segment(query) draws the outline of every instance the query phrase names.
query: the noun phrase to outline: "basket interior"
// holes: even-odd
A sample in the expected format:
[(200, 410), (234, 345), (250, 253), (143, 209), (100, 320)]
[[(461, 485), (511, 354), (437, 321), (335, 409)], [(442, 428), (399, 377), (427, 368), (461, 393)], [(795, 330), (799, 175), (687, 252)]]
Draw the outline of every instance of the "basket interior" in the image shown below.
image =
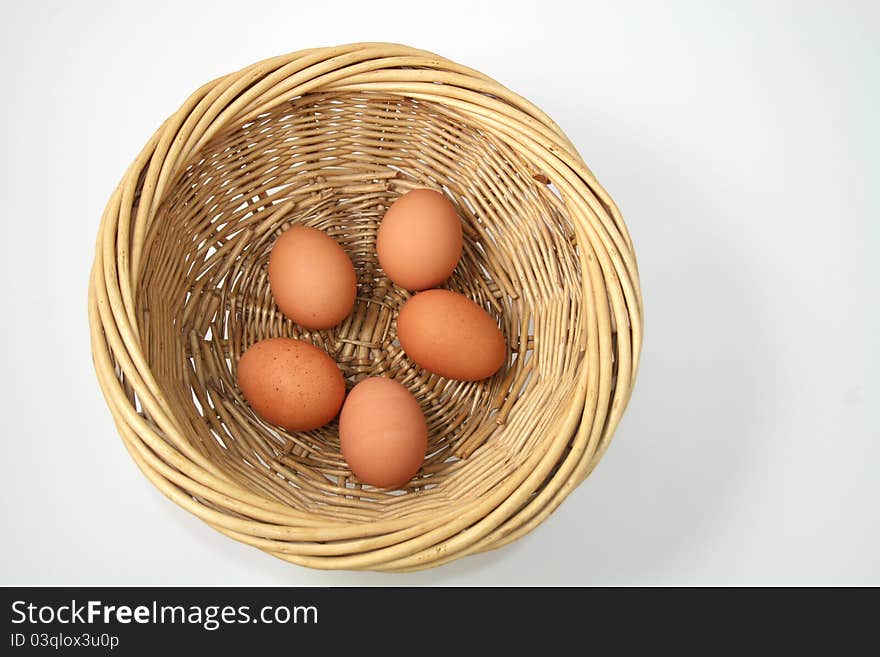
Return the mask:
[[(393, 95), (320, 93), (298, 97), (244, 124), (233, 124), (212, 139), (169, 188), (148, 233), (137, 289), (137, 315), (145, 356), (180, 428), (195, 447), (243, 487), (310, 513), (357, 521), (400, 516), (445, 506), (452, 500), (478, 497), (488, 492), (548, 439), (571, 397), (583, 356), (580, 344), (582, 281), (575, 237), (564, 204), (540, 172), (510, 146), (478, 129), (478, 122), (448, 107)], [(254, 342), (272, 336), (289, 336), (314, 342), (337, 360), (349, 388), (365, 376), (385, 375), (403, 382), (420, 401), (429, 425), (429, 456), (417, 477), (401, 490), (385, 491), (362, 485), (352, 476), (340, 454), (336, 422), (307, 433), (288, 432), (265, 423), (250, 410), (235, 386), (237, 358)], [(500, 372), (484, 382), (457, 382), (426, 373), (408, 359), (396, 341), (395, 318), (408, 293), (391, 284), (376, 263), (374, 234), (386, 209), (400, 194), (417, 187), (439, 188), (454, 202), (464, 222), (465, 244), (462, 261), (447, 286), (472, 298), (499, 320), (511, 350)], [(346, 249), (355, 266), (360, 287), (354, 313), (338, 328), (309, 332), (287, 320), (274, 305), (267, 279), (267, 260), (276, 235), (296, 222), (324, 229)]]

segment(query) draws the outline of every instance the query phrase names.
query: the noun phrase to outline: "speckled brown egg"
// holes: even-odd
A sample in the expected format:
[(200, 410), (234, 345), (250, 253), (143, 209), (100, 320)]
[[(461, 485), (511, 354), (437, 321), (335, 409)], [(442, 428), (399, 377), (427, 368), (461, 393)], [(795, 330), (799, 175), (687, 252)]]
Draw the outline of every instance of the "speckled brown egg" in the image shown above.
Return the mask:
[(400, 311), (397, 323), (398, 338), (403, 349), (410, 358), (426, 370), (455, 380), (474, 381), (484, 379), (494, 374), (504, 363), (506, 356), (506, 341), (495, 320), (482, 308), (464, 295), (443, 289), (435, 289), (418, 293), (407, 301)]
[(394, 202), (384, 216), (377, 233), (376, 249), (380, 265), (391, 280), (400, 287), (410, 290), (423, 290), (440, 285), (450, 276), (460, 260), (463, 244), (463, 235), (461, 221), (453, 204), (442, 193), (429, 189), (416, 189), (405, 194)]
[(271, 292), (277, 304), (285, 316), (304, 327), (311, 329), (326, 329), (337, 325), (352, 312), (357, 290), (356, 276), (351, 260), (343, 249), (332, 237), (317, 229), (296, 224), (277, 238), (270, 255), (268, 271)]
[(349, 393), (340, 415), (339, 434), (343, 456), (356, 477), (365, 483), (381, 488), (397, 488), (409, 481), (418, 471), (424, 460), (427, 447), (427, 425), (419, 403), (406, 387), (394, 380), (380, 377), (371, 377), (359, 382)]
[(292, 431), (306, 431), (318, 428), (331, 420), (338, 414), (345, 395), (345, 386), (342, 374), (334, 360), (324, 351), (310, 343), (290, 338), (279, 337), (260, 341), (251, 346), (240, 358), (237, 368), (238, 384), (245, 398), (255, 412), (266, 421)]

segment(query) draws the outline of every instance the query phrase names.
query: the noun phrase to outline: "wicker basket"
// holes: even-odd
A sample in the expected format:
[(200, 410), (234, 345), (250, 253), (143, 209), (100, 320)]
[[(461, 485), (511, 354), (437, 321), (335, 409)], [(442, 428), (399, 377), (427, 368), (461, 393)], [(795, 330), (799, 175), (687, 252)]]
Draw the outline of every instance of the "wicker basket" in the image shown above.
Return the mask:
[[(398, 45), (371, 43), (307, 50), (264, 61), (202, 86), (163, 124), (130, 167), (106, 207), (98, 237), (89, 301), (92, 350), (98, 378), (126, 447), (141, 470), (165, 495), (222, 533), (288, 561), (315, 568), (402, 571), (427, 568), (511, 542), (539, 525), (592, 470), (606, 449), (631, 393), (641, 341), (642, 308), (634, 250), (619, 212), (560, 129), (538, 108), (484, 75), (433, 54)], [(335, 423), (310, 433), (289, 433), (264, 423), (248, 408), (234, 382), (237, 359), (252, 342), (280, 334), (312, 341), (334, 356), (351, 385), (369, 374), (393, 377), (407, 385), (421, 403), (429, 425), (429, 451), (424, 467), (403, 491), (376, 490), (355, 480), (341, 457)], [(417, 186), (440, 189), (457, 205), (465, 227), (463, 259), (447, 286), (476, 300), (500, 321), (511, 351), (499, 374), (483, 382), (458, 382), (430, 375), (410, 362), (396, 340), (395, 317), (409, 293), (391, 285), (377, 265), (374, 240), (378, 223), (394, 198)], [(317, 227), (336, 238), (352, 257), (360, 280), (355, 312), (336, 329), (310, 333), (281, 316), (269, 292), (265, 265), (274, 237), (296, 221)]]

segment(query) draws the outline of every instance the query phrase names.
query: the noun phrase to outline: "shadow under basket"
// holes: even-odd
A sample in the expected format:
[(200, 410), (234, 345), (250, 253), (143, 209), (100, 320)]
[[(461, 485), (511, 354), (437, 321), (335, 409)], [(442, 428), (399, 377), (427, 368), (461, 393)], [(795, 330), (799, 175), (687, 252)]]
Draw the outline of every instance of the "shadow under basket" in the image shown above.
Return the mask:
[[(128, 170), (106, 207), (98, 236), (89, 300), (92, 351), (98, 378), (124, 443), (140, 469), (164, 494), (220, 532), (290, 562), (315, 568), (400, 571), (428, 568), (511, 542), (540, 524), (593, 469), (606, 449), (631, 393), (641, 344), (642, 307), (634, 249), (618, 210), (560, 129), (538, 108), (482, 74), (430, 53), (394, 44), (357, 44), (298, 52), (264, 61), (202, 86), (158, 130)], [(401, 490), (377, 490), (354, 479), (340, 453), (336, 421), (311, 433), (288, 432), (266, 423), (252, 412), (235, 384), (238, 358), (255, 340), (286, 335), (313, 342), (336, 359), (350, 387), (366, 376), (393, 377), (408, 387), (422, 405), (429, 427), (428, 455), (419, 474)], [(463, 258), (447, 286), (472, 298), (500, 322), (509, 347), (506, 363), (494, 377), (477, 383), (448, 380), (420, 369), (403, 353), (396, 336), (396, 316), (409, 293), (391, 283), (376, 263), (376, 230), (389, 204), (408, 190), (422, 187), (439, 189), (458, 207), (465, 234)], [(360, 283), (354, 313), (334, 330), (308, 331), (284, 318), (268, 291), (267, 262), (274, 239), (293, 223), (318, 227), (336, 239), (352, 258)]]

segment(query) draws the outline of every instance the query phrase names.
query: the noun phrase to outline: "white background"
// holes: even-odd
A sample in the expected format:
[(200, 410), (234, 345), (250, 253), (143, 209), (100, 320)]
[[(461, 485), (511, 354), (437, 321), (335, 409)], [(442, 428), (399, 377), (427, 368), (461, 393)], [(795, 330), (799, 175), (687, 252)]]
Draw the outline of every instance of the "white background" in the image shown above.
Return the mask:
[[(0, 584), (687, 584), (880, 583), (880, 417), (878, 413), (878, 234), (880, 230), (880, 10), (875, 2), (628, 2), (582, 3), (261, 2), (9, 2), (0, 11), (2, 74), (3, 322)], [(622, 209), (637, 245), (646, 309), (646, 338), (637, 389), (610, 450), (597, 471), (537, 530), (508, 548), (410, 576), (317, 572), (289, 565), (221, 536), (164, 498), (141, 475), (119, 441), (91, 368), (86, 313), (87, 279), (100, 213), (124, 169), (158, 126), (199, 84), (268, 56), (307, 47), (368, 40), (395, 41), (429, 49), (481, 70), (536, 102), (562, 126)]]

